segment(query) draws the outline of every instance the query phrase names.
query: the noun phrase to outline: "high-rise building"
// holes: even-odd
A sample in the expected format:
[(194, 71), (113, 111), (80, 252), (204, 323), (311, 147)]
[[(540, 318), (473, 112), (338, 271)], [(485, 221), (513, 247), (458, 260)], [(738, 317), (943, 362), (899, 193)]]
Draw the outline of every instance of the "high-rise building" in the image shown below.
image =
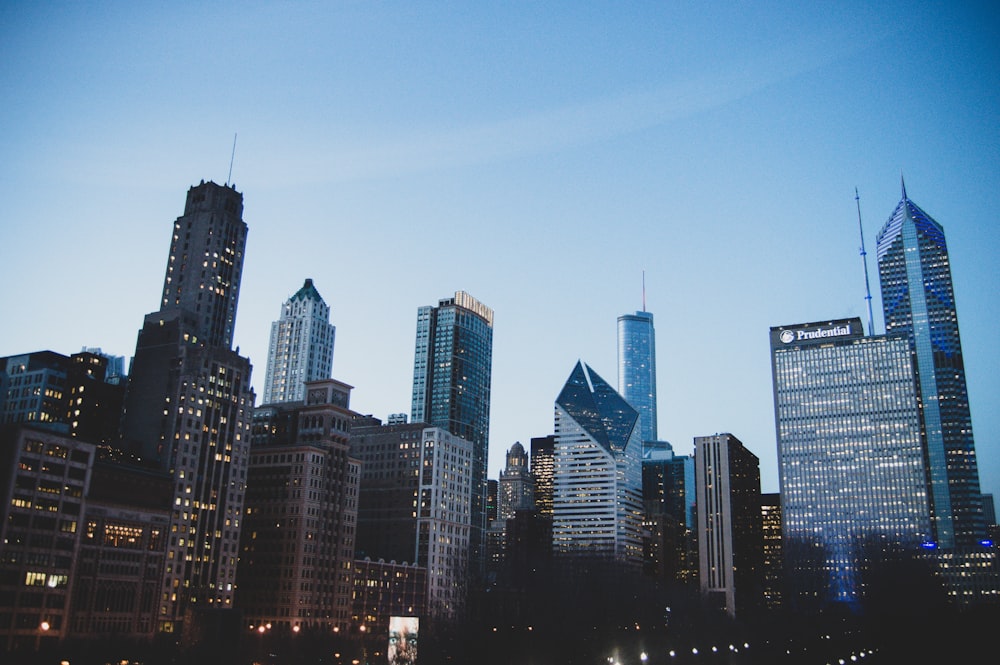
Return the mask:
[(113, 376), (109, 378), (109, 357), (86, 351), (68, 356), (50, 351), (40, 351), (0, 359), (0, 424), (23, 423), (64, 433), (101, 446), (107, 446), (117, 442), (124, 389)]
[(71, 627), (71, 586), (77, 566), (77, 557), (84, 530), (82, 518), (95, 450), (93, 445), (50, 430), (6, 425), (0, 427), (0, 496), (5, 497), (0, 512), (0, 587), (3, 617), (0, 627), (1, 653), (37, 650), (64, 639)]
[(493, 311), (464, 291), (457, 291), (454, 297), (440, 300), (437, 307), (427, 306), (418, 308), (416, 333), (411, 416), (411, 421), (442, 428), (473, 445), (471, 526), (470, 539), (472, 573), (477, 574), (484, 570), (485, 558), (482, 550), (487, 522), (486, 510), (493, 329)]
[(147, 315), (138, 337), (134, 359), (126, 391), (122, 422), (122, 449), (134, 460), (169, 473), (173, 479), (172, 512), (166, 564), (161, 580), (159, 631), (173, 634), (182, 629), (186, 615), (195, 610), (232, 609), (234, 596), (254, 400), (250, 361), (231, 349), (248, 226), (242, 220), (243, 196), (232, 187), (204, 181), (188, 191), (183, 215), (174, 222), (160, 310)]
[(642, 515), (641, 442), (638, 429), (638, 412), (586, 364), (578, 361), (555, 403), (555, 439), (553, 485), (553, 553), (561, 557), (576, 557), (618, 562), (638, 570), (642, 562)]
[(335, 335), (335, 327), (329, 322), (330, 309), (318, 292), (311, 279), (306, 279), (302, 287), (284, 303), (279, 320), (272, 322), (262, 404), (267, 404), (305, 400), (305, 382), (330, 378), (332, 370)]
[(631, 315), (618, 316), (618, 387), (620, 394), (640, 413), (640, 439), (644, 442), (657, 440), (656, 359), (655, 352), (655, 333), (652, 313), (643, 310)]
[(238, 578), (239, 586), (238, 607), (247, 622), (256, 626), (270, 624), (273, 630), (290, 632), (304, 629), (347, 630), (351, 619), (352, 569), (354, 560), (357, 501), (360, 479), (360, 461), (350, 456), (348, 443), (354, 414), (349, 410), (350, 386), (334, 379), (308, 382), (303, 402), (265, 405), (255, 410)]
[(784, 544), (791, 604), (813, 598), (823, 602), (855, 602), (863, 599), (864, 573), (887, 547), (915, 551), (932, 538), (920, 403), (918, 398), (913, 353), (906, 336), (864, 336), (860, 318), (772, 327), (770, 334)]
[(541, 516), (551, 519), (553, 510), (553, 483), (555, 435), (549, 435), (542, 437), (532, 437), (530, 445), (530, 473), (533, 481), (534, 491), (534, 503)]
[(507, 452), (505, 468), (501, 470), (498, 485), (498, 518), (502, 523), (514, 517), (516, 511), (533, 507), (533, 481), (529, 471), (528, 456), (520, 442), (516, 442)]
[(763, 551), (759, 459), (731, 434), (726, 433), (695, 438), (696, 485), (698, 512), (699, 581), (702, 593), (711, 606), (725, 611), (732, 616), (741, 615), (760, 607), (763, 600)]
[(943, 228), (907, 197), (904, 184), (901, 200), (877, 236), (877, 254), (886, 334), (900, 333), (908, 336), (915, 350), (920, 400), (922, 405), (930, 486), (930, 503), (933, 517), (934, 541), (941, 549), (975, 546), (985, 535), (979, 479), (958, 321), (948, 251)]
[(668, 583), (687, 583), (697, 579), (697, 550), (695, 540), (695, 471), (694, 458), (687, 455), (675, 455), (669, 442), (645, 442), (642, 463), (643, 495), (647, 541), (646, 545), (645, 564), (648, 573)]
[(232, 347), (248, 227), (242, 220), (243, 196), (232, 187), (203, 182), (188, 191), (184, 214), (175, 221), (169, 252), (159, 313), (179, 311), (194, 315), (194, 327), (189, 333), (199, 338), (186, 340), (192, 344), (200, 343), (228, 349)]
[(376, 418), (355, 419), (351, 432), (351, 454), (362, 461), (362, 475), (359, 495), (356, 558), (415, 564), (426, 569), (426, 601), (428, 615), (445, 620), (456, 619), (464, 609), (467, 589), (474, 449), (469, 442), (442, 429), (418, 422), (385, 426)]
[(100, 347), (83, 347), (80, 351), (94, 354), (103, 357), (106, 361), (107, 367), (105, 375), (105, 382), (115, 384), (123, 384), (127, 379), (127, 374), (125, 360), (125, 356), (115, 356), (104, 353)]
[(764, 587), (763, 591), (765, 607), (771, 611), (782, 606), (783, 568), (782, 541), (783, 543), (780, 497), (778, 493), (761, 494), (762, 535), (763, 539), (763, 577)]

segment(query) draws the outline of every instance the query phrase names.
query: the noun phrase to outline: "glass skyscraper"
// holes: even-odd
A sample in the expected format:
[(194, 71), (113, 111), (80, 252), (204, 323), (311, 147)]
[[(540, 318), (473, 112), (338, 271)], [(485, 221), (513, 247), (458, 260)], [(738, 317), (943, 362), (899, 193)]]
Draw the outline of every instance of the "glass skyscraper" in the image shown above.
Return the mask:
[(280, 319), (272, 322), (262, 404), (267, 404), (305, 400), (305, 382), (331, 378), (336, 327), (329, 323), (330, 309), (318, 292), (311, 279), (306, 279), (302, 287), (284, 303)]
[(638, 413), (619, 394), (588, 366), (578, 362), (555, 402), (555, 439), (553, 485), (553, 552), (559, 555), (618, 561), (638, 568), (642, 560), (642, 502), (641, 443), (638, 432)]
[(644, 442), (657, 440), (656, 361), (655, 354), (655, 332), (653, 322), (653, 314), (645, 311), (638, 311), (633, 315), (623, 315), (618, 317), (618, 387), (620, 394), (640, 413), (640, 439)]
[(936, 543), (943, 548), (973, 545), (985, 536), (979, 480), (963, 359), (947, 245), (942, 227), (908, 198), (903, 185), (901, 200), (877, 236), (877, 253), (886, 333), (902, 333), (909, 337), (914, 347), (919, 378), (919, 393), (923, 407), (931, 490), (931, 501)]
[(869, 563), (891, 548), (916, 552), (932, 538), (920, 405), (918, 398), (913, 353), (906, 335), (864, 336), (860, 317), (843, 320), (772, 327), (770, 333), (775, 413), (785, 552), (793, 597), (788, 601), (811, 599), (821, 602), (855, 602), (863, 598), (863, 576)]
[(459, 290), (452, 298), (440, 300), (437, 307), (427, 306), (418, 308), (412, 395), (411, 420), (415, 423), (423, 422), (441, 428), (472, 443), (473, 448), (472, 467), (473, 490), (472, 504), (471, 561), (475, 571), (481, 570), (484, 562), (482, 554), (483, 534), (486, 528), (487, 473), (492, 357), (493, 311), (467, 293)]

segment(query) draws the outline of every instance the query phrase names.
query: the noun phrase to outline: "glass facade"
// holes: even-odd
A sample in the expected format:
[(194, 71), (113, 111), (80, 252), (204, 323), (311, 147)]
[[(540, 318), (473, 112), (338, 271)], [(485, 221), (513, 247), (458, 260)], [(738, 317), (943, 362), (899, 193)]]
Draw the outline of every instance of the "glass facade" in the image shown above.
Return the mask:
[(898, 548), (916, 551), (932, 537), (923, 436), (913, 354), (906, 336), (863, 336), (860, 318), (771, 328), (771, 339), (774, 398), (785, 551), (797, 592), (828, 601), (855, 602), (863, 596), (863, 575), (867, 563), (881, 551)]
[(623, 315), (618, 318), (618, 386), (621, 396), (640, 413), (640, 440), (645, 441), (657, 441), (656, 365), (655, 350), (655, 333), (652, 313), (640, 311), (632, 315)]
[(985, 530), (967, 389), (947, 245), (942, 227), (908, 198), (904, 186), (902, 199), (878, 235), (877, 253), (886, 332), (907, 335), (913, 344), (919, 375), (919, 389), (924, 412), (931, 486), (931, 500), (937, 544), (944, 548), (974, 544), (984, 537)]
[(618, 393), (590, 368), (578, 362), (555, 403), (555, 440), (553, 482), (553, 549), (557, 554), (615, 559), (638, 568), (642, 560), (642, 497), (641, 444), (638, 431), (638, 413)]
[(458, 291), (453, 298), (440, 300), (437, 307), (425, 306), (418, 309), (415, 346), (411, 415), (412, 423), (422, 422), (441, 428), (472, 443), (473, 447), (472, 475), (473, 483), (471, 548), (473, 568), (481, 570), (483, 562), (481, 550), (486, 523), (487, 471), (492, 357), (493, 311), (465, 292)]

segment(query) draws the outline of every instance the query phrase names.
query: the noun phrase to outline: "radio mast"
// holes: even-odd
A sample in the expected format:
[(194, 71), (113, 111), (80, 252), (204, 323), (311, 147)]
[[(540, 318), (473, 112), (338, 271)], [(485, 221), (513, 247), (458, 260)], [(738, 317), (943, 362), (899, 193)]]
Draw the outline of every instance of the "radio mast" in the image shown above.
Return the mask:
[(235, 154), (235, 150), (237, 137), (237, 133), (234, 133), (234, 138), (230, 164), (229, 167), (229, 171), (226, 182), (227, 187), (230, 184), (234, 158)]
[(866, 294), (865, 298), (867, 302), (868, 316), (868, 336), (874, 335), (874, 331), (872, 302), (866, 253), (864, 242), (864, 236), (861, 216), (859, 194), (856, 186), (855, 191), (855, 198), (858, 212), (859, 230), (861, 239), (860, 254), (864, 266)]
[(645, 278), (645, 272), (646, 271), (642, 270), (642, 311), (645, 312), (646, 310), (646, 301)]

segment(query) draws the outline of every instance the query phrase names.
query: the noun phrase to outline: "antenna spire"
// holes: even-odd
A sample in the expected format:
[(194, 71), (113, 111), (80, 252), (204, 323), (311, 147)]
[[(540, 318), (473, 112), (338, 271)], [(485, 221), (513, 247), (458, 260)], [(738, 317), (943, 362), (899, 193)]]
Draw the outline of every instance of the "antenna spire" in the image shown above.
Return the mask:
[(236, 145), (237, 133), (234, 133), (234, 138), (229, 171), (226, 183), (227, 187), (230, 184), (231, 180), (232, 171)]
[[(861, 215), (859, 194), (856, 186), (855, 191), (855, 198), (858, 212), (859, 230), (861, 240), (860, 255), (862, 259), (864, 267), (866, 293), (865, 298), (867, 302), (868, 314), (868, 334), (873, 336), (874, 332), (872, 302), (866, 253), (864, 242), (864, 236)], [(905, 200), (905, 184), (903, 190), (903, 195)]]
[(907, 200), (906, 188), (905, 187), (905, 181), (902, 172), (901, 173), (901, 184), (902, 196), (903, 200)]
[(642, 311), (646, 313), (646, 299), (645, 278), (645, 272), (646, 271), (642, 270)]

